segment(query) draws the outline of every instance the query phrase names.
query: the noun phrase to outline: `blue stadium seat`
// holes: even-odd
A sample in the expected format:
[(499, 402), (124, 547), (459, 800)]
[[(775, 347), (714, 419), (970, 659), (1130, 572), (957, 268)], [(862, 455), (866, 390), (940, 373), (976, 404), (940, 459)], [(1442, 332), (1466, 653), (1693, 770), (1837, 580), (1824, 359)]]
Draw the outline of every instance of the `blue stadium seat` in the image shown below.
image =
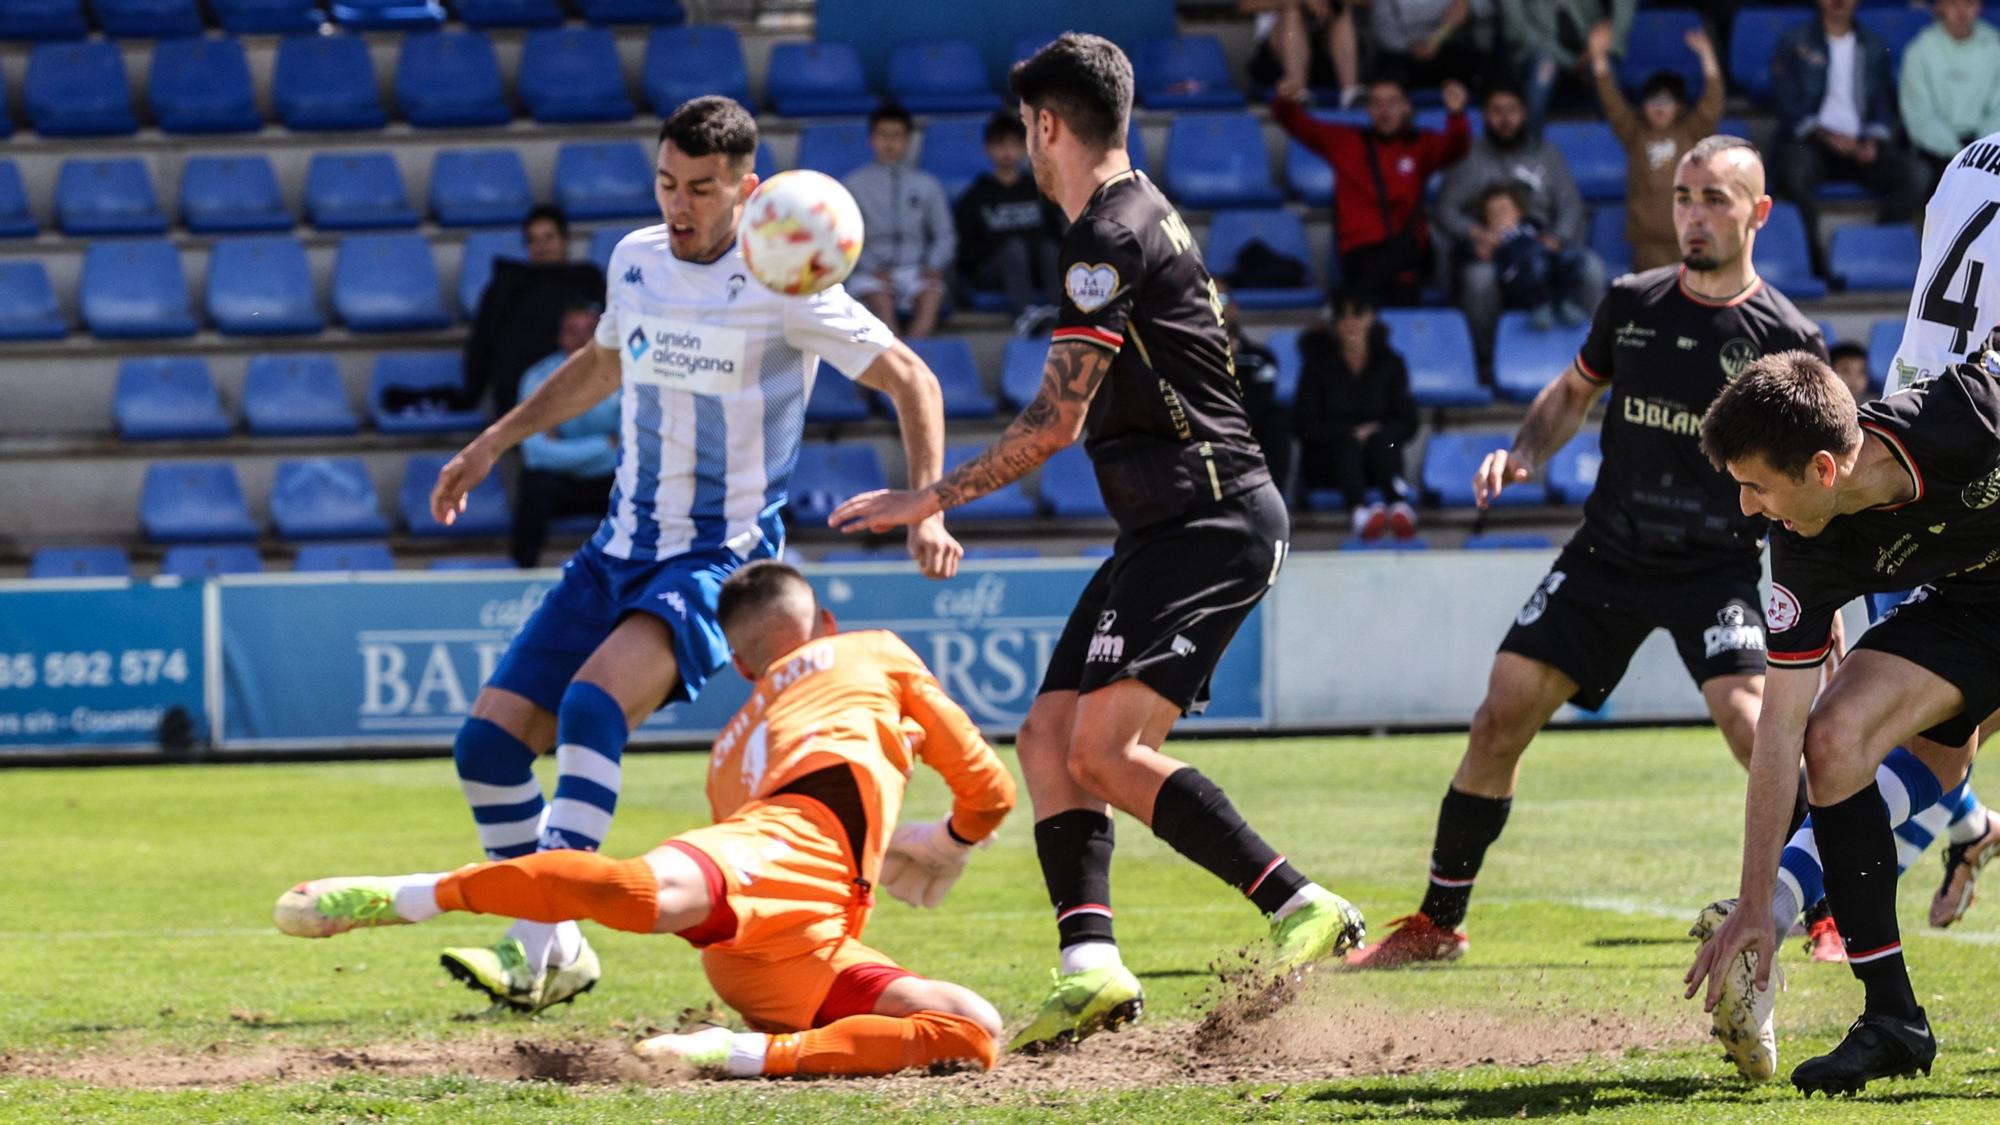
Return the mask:
[[(589, 258), (601, 272), (608, 273), (610, 257), (618, 243), (629, 234), (650, 224), (634, 224), (623, 222), (605, 227), (601, 227), (593, 233), (588, 250)], [(524, 252), (518, 256), (526, 256)]]
[(1916, 285), (1921, 249), (1915, 230), (1906, 223), (1886, 225), (1845, 225), (1834, 228), (1830, 242), (1829, 269), (1844, 278), (1848, 290), (1910, 292)]
[(58, 226), (66, 234), (74, 236), (163, 233), (167, 227), (167, 217), (161, 212), (147, 168), (138, 158), (124, 157), (107, 159), (65, 159), (57, 176), (56, 197)]
[(1794, 301), (1819, 299), (1827, 294), (1826, 283), (1812, 274), (1806, 229), (1795, 205), (1785, 200), (1773, 204), (1765, 225), (1758, 233), (1755, 247), (1758, 272), (1766, 282), (1774, 286)]
[(1302, 372), (1302, 364), (1298, 344), (1301, 330), (1296, 328), (1268, 329), (1261, 342), (1276, 355), (1277, 364), (1274, 397), (1279, 404), (1290, 406), (1295, 402)]
[(1045, 463), (1040, 472), (1039, 481), (1040, 496), (1055, 517), (1062, 519), (1108, 519), (1108, 512), (1098, 487), (1094, 470), (1080, 442), (1060, 450)]
[(819, 171), (838, 179), (875, 159), (869, 144), (866, 125), (861, 122), (807, 121), (802, 127), (799, 134), (796, 167)]
[(466, 507), (448, 527), (430, 517), (429, 497), (442, 467), (451, 455), (443, 453), (419, 453), (408, 457), (399, 490), (399, 504), (402, 520), (412, 535), (427, 537), (470, 537), (507, 535), (512, 525), (512, 516), (504, 488), (497, 475), (489, 475), (468, 493)]
[(1626, 153), (1607, 124), (1601, 121), (1548, 123), (1544, 135), (1561, 153), (1568, 164), (1582, 196), (1588, 202), (1623, 201), (1626, 194)]
[(251, 517), (233, 465), (225, 461), (156, 463), (148, 466), (142, 488), (139, 513), (142, 530), (149, 541), (161, 543), (228, 542), (256, 540), (259, 524)]
[(830, 42), (780, 42), (773, 47), (766, 79), (766, 94), (778, 114), (786, 116), (830, 116), (866, 114), (876, 107), (879, 98), (868, 88), (858, 53), (850, 43)]
[(76, 578), (129, 578), (131, 574), (130, 560), (124, 549), (119, 547), (44, 547), (36, 550), (31, 557), (28, 578), (40, 580)]
[(162, 559), (160, 575), (189, 580), (197, 580), (224, 575), (262, 573), (265, 568), (256, 547), (248, 544), (184, 545), (169, 546)]
[(224, 30), (234, 34), (297, 34), (315, 32), (322, 24), (323, 18), (313, 0), (208, 0)]
[(937, 376), (943, 396), (943, 408), (946, 419), (991, 419), (997, 410), (993, 396), (984, 389), (969, 345), (964, 338), (955, 336), (937, 336), (906, 341)]
[(270, 491), (269, 506), (273, 529), (283, 539), (346, 539), (379, 537), (388, 533), (388, 523), (381, 513), (378, 496), (364, 464), (359, 458), (302, 458), (279, 462)]
[(1299, 142), (1288, 138), (1285, 143), (1284, 176), (1287, 189), (1303, 202), (1319, 207), (1330, 206), (1334, 192), (1334, 175), (1330, 165), (1317, 154)]
[(1470, 550), (1543, 550), (1552, 548), (1554, 544), (1547, 535), (1529, 532), (1471, 534), (1464, 542), (1463, 549)]
[(431, 31), (405, 36), (397, 63), (395, 86), (397, 102), (404, 117), (415, 127), (457, 127), (506, 124), (513, 116), (504, 94), (501, 75), (493, 47), (485, 34), (475, 31)]
[(119, 49), (113, 42), (101, 41), (37, 44), (30, 52), (23, 93), (28, 118), (37, 132), (53, 136), (131, 135), (137, 128), (126, 71)]
[(339, 370), (332, 356), (320, 354), (265, 354), (252, 357), (247, 364), (242, 395), (242, 410), (249, 433), (260, 437), (336, 436), (356, 433), (360, 425), (348, 402)]
[(194, 335), (197, 325), (190, 308), (189, 293), (180, 257), (173, 244), (163, 239), (155, 241), (102, 240), (86, 246), (80, 288), (81, 318), (92, 334), (102, 338), (144, 338)]
[(659, 208), (652, 191), (653, 166), (645, 150), (637, 142), (566, 143), (558, 149), (554, 175), (555, 201), (572, 221), (645, 216), (657, 221)]
[(807, 442), (801, 446), (796, 466), (791, 478), (788, 511), (793, 524), (821, 528), (832, 510), (852, 495), (889, 486), (876, 450), (868, 443), (834, 444)]
[(353, 35), (288, 36), (279, 42), (274, 65), (273, 100), (279, 117), (286, 127), (296, 130), (353, 130), (380, 129), (386, 122), (386, 115), (377, 93), (375, 74), (365, 40)]
[(385, 392), (391, 388), (414, 390), (455, 390), (463, 387), (461, 357), (454, 351), (431, 352), (391, 352), (378, 355), (372, 370), (368, 395), (369, 408), (377, 429), (386, 434), (428, 434), (481, 429), (488, 419), (477, 409), (458, 411), (442, 410), (411, 413), (391, 413), (384, 406)]
[(83, 38), (88, 32), (81, 0), (10, 0), (0, 6), (0, 40), (54, 40)]
[(1887, 46), (1892, 64), (1892, 77), (1899, 77), (1903, 55), (1909, 43), (1935, 21), (1927, 6), (1921, 9), (1905, 5), (1898, 7), (1863, 7), (1855, 13), (1855, 20), (1881, 37)]
[(577, 0), (578, 7), (586, 20), (595, 25), (646, 24), (677, 25), (686, 21), (686, 13), (679, 0)]
[(468, 321), (476, 317), (479, 302), (491, 279), (494, 259), (501, 257), (525, 260), (526, 252), (522, 236), (518, 229), (474, 231), (468, 235), (461, 256), (459, 298), (461, 313)]
[(1545, 332), (1537, 332), (1530, 322), (1530, 314), (1522, 311), (1502, 312), (1499, 322), (1493, 356), (1495, 388), (1501, 398), (1518, 402), (1529, 402), (1550, 382), (1561, 375), (1575, 359), (1588, 333), (1588, 323), (1569, 328), (1558, 325)]
[(233, 38), (194, 38), (162, 41), (154, 50), (148, 80), (148, 94), (152, 115), (164, 132), (194, 134), (254, 132), (262, 128), (264, 121), (256, 106), (247, 58), (241, 44)]
[(1255, 310), (1315, 308), (1324, 303), (1326, 294), (1311, 282), (1311, 255), (1300, 216), (1281, 207), (1264, 210), (1217, 211), (1210, 225), (1204, 258), (1211, 276), (1226, 278), (1235, 270), (1241, 250), (1252, 241), (1259, 241), (1272, 250), (1295, 259), (1307, 266), (1306, 285), (1286, 288), (1248, 288), (1232, 286), (1230, 295), (1242, 308)]
[(1572, 505), (1581, 505), (1594, 487), (1602, 459), (1600, 428), (1586, 425), (1551, 460), (1544, 478), (1552, 501)]
[(1906, 325), (1903, 317), (1886, 317), (1875, 320), (1871, 325), (1867, 340), (1870, 386), (1879, 393), (1886, 384), (1887, 375), (1892, 368)]
[(559, 26), (565, 21), (566, 14), (558, 0), (453, 0), (452, 7), (459, 18), (467, 27), (486, 28), (521, 28)]
[(976, 45), (966, 38), (905, 43), (894, 48), (888, 61), (887, 82), (889, 95), (912, 112), (917, 114), (991, 111), (1000, 107), (1000, 99), (988, 81), (986, 67)]
[(305, 249), (298, 240), (288, 235), (263, 235), (221, 239), (215, 244), (208, 270), (206, 304), (210, 320), (224, 335), (266, 335), (317, 334), (324, 326)]
[(131, 358), (120, 362), (113, 406), (116, 429), (120, 437), (127, 440), (201, 439), (227, 436), (232, 426), (224, 413), (206, 361), (195, 355), (169, 358)]
[(956, 199), (977, 177), (990, 171), (991, 165), (984, 150), (983, 135), (986, 118), (933, 118), (922, 129), (918, 165), (939, 180), (949, 198)]
[(62, 314), (42, 263), (38, 260), (27, 259), (0, 263), (0, 340), (42, 340), (61, 339), (68, 334), (68, 325)]
[(1388, 552), (1397, 553), (1411, 551), (1427, 551), (1430, 547), (1429, 541), (1419, 536), (1406, 539), (1399, 539), (1388, 537), (1373, 539), (1364, 539), (1351, 535), (1340, 543), (1339, 550), (1350, 552)]
[(441, 298), (440, 282), (428, 240), (417, 234), (357, 234), (341, 239), (334, 265), (333, 302), (337, 318), (353, 331), (390, 331), (447, 328), (452, 320)]
[(1699, 60), (1686, 45), (1684, 37), (1688, 31), (1702, 27), (1701, 16), (1692, 10), (1641, 10), (1633, 16), (1623, 58), (1616, 63), (1616, 74), (1622, 86), (1635, 96), (1649, 75), (1664, 70), (1678, 74), (1685, 81), (1689, 99), (1698, 99), (1705, 88)]
[(1026, 406), (1039, 391), (1045, 368), (1049, 345), (1048, 340), (1013, 337), (1008, 340), (1004, 353), (1000, 385), (1000, 397), (1007, 408), (1017, 410)]
[(17, 165), (10, 160), (0, 160), (0, 238), (33, 237), (39, 232), (38, 224), (30, 210), (25, 187)]
[(1403, 355), (1408, 366), (1412, 396), (1420, 406), (1449, 407), (1489, 406), (1493, 393), (1480, 383), (1470, 335), (1462, 314), (1455, 308), (1438, 309), (1383, 309), (1379, 317), (1390, 332), (1390, 345)]
[(1769, 104), (1773, 91), (1771, 64), (1778, 41), (1791, 26), (1813, 18), (1811, 11), (1796, 6), (1743, 7), (1735, 13), (1730, 37), (1727, 71), (1731, 92), (1739, 93), (1757, 104)]
[[(1459, 431), (1434, 432), (1427, 441), (1420, 474), (1422, 491), (1431, 501), (1444, 508), (1474, 508), (1473, 479), (1481, 462), (1489, 453), (1510, 447), (1511, 435), (1503, 432), (1471, 433)], [(1516, 506), (1546, 503), (1546, 490), (1541, 481), (1531, 481), (1506, 487), (1492, 502), (1496, 506)]]
[(323, 231), (415, 227), (421, 218), (410, 202), (400, 171), (392, 155), (387, 152), (354, 152), (346, 151), (316, 153), (311, 159), (305, 182), (304, 217)]
[(273, 168), (267, 158), (260, 154), (227, 156), (197, 156), (188, 158), (183, 166), (180, 194), (182, 223), (193, 233), (290, 230), (294, 225), (293, 215), (286, 210)]
[(1220, 42), (1210, 35), (1186, 35), (1148, 40), (1140, 44), (1134, 63), (1137, 99), (1148, 109), (1159, 110), (1238, 108), (1245, 103), (1244, 93), (1235, 87)]
[(867, 391), (841, 373), (822, 363), (818, 368), (811, 393), (808, 399), (805, 416), (808, 423), (833, 425), (864, 421), (872, 416)]
[(536, 122), (561, 123), (629, 120), (635, 111), (627, 96), (613, 33), (603, 28), (544, 28), (527, 32), (519, 72), (519, 95)]
[(444, 6), (437, 0), (331, 0), (330, 13), (335, 23), (343, 28), (356, 31), (383, 30), (415, 31), (438, 26), (445, 18)]
[(642, 73), (642, 86), (652, 109), (663, 117), (690, 98), (713, 93), (730, 97), (749, 108), (753, 106), (747, 70), (736, 29), (726, 24), (655, 28), (648, 38)]
[[(952, 509), (952, 519), (989, 520), (1031, 520), (1039, 515), (1038, 505), (1027, 494), (1021, 481), (1017, 480), (1001, 488)], [(944, 469), (948, 473), (986, 449), (986, 442), (952, 444), (945, 451)]]
[(351, 572), (362, 571), (386, 571), (396, 569), (394, 558), (387, 544), (379, 542), (331, 542), (327, 543), (308, 543), (300, 546), (294, 559), (293, 572), (305, 573)]
[(1632, 248), (1625, 238), (1626, 216), (1623, 206), (1607, 206), (1593, 208), (1590, 225), (1589, 247), (1604, 262), (1607, 278), (1615, 278), (1632, 271)]
[(1823, 317), (1815, 318), (1815, 323), (1821, 332), (1823, 343), (1830, 349), (1839, 342), (1837, 334), (1832, 322)]
[(1195, 208), (1267, 207), (1277, 205), (1282, 198), (1272, 178), (1259, 123), (1245, 112), (1190, 112), (1176, 116), (1169, 127), (1163, 186), (1179, 205)]
[(487, 226), (519, 223), (534, 203), (523, 161), (513, 149), (482, 149), (478, 150), (440, 150), (433, 160), (430, 187), (430, 210), (441, 226)]

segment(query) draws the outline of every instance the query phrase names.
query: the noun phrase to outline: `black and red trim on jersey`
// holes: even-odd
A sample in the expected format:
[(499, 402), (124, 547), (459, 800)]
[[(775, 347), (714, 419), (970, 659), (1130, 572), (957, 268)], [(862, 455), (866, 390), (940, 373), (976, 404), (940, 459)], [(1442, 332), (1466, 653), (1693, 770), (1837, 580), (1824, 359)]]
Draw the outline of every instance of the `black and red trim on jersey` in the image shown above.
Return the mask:
[(1574, 364), (1580, 374), (1589, 382), (1596, 386), (1608, 386), (1612, 381), (1610, 377), (1600, 375), (1590, 367), (1580, 353), (1575, 357)]
[(1055, 329), (1051, 335), (1051, 342), (1077, 341), (1096, 345), (1116, 352), (1122, 349), (1124, 337), (1116, 333), (1092, 326), (1069, 326)]
[(1814, 650), (1803, 652), (1782, 652), (1776, 649), (1766, 649), (1766, 663), (1772, 666), (1788, 668), (1811, 668), (1823, 664), (1830, 654), (1833, 643), (1830, 637), (1826, 643)]
[(1924, 479), (1916, 461), (1902, 441), (1891, 431), (1876, 423), (1864, 421), (1860, 423), (1862, 429), (1876, 436), (1885, 446), (1911, 478), (1916, 493), (1909, 500), (1881, 506), (1875, 510), (1891, 511), (1923, 499), (1926, 491)]

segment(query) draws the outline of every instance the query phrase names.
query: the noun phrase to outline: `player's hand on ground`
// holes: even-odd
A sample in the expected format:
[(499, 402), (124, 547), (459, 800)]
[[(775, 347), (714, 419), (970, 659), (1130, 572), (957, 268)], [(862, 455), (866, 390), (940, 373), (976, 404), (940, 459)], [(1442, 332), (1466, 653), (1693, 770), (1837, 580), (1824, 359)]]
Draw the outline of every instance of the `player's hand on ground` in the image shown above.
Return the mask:
[(948, 579), (956, 575), (963, 554), (963, 547), (945, 527), (942, 515), (937, 514), (909, 526), (907, 538), (910, 555), (926, 578)]
[(1686, 985), (1685, 998), (1693, 998), (1706, 980), (1707, 986), (1703, 1002), (1704, 1011), (1713, 1012), (1719, 1002), (1726, 975), (1734, 958), (1748, 950), (1756, 960), (1755, 984), (1759, 991), (1768, 991), (1771, 985), (1771, 969), (1777, 952), (1773, 921), (1768, 903), (1759, 908), (1739, 905), (1700, 949), (1694, 963), (1684, 978)]
[(1511, 450), (1501, 450), (1487, 454), (1473, 478), (1477, 508), (1485, 509), (1506, 485), (1525, 483), (1531, 474), (1527, 463), (1515, 457)]
[(495, 459), (476, 441), (462, 450), (442, 467), (430, 498), (431, 517), (449, 527), (465, 509), (470, 491), (490, 474)]
[(933, 492), (926, 490), (876, 490), (862, 493), (850, 498), (835, 508), (828, 518), (829, 526), (850, 534), (860, 532), (884, 532), (900, 527), (917, 523), (939, 513), (941, 509)]
[(891, 896), (912, 906), (931, 908), (938, 906), (962, 873), (971, 851), (970, 846), (959, 842), (950, 834), (947, 820), (904, 825), (897, 828), (890, 841), (881, 867), (880, 885)]

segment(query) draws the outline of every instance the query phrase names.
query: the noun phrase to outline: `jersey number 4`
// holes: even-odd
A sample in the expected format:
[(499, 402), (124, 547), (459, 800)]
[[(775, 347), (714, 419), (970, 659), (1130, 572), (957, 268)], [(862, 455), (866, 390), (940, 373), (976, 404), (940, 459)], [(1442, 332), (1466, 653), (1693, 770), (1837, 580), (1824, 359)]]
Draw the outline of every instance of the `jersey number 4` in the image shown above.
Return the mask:
[[(1984, 332), (1995, 326), (1979, 324), (1978, 298), (1985, 264), (1977, 260), (1966, 261), (1966, 254), (1971, 246), (2000, 213), (2000, 201), (1988, 200), (1982, 204), (1958, 233), (1947, 254), (1925, 286), (1920, 312), (1921, 319), (1954, 329), (1949, 353), (1962, 357), (1968, 352), (1974, 331)], [(1946, 295), (1962, 264), (1967, 276), (1959, 298), (1953, 299)]]

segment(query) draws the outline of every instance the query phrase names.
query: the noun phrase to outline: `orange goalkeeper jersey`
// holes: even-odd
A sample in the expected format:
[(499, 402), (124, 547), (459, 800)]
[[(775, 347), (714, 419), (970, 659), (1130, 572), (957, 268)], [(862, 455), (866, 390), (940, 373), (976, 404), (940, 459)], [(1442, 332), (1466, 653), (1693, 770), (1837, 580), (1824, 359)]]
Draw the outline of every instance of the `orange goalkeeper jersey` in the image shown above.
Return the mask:
[(859, 874), (874, 881), (915, 760), (920, 759), (943, 775), (954, 796), (950, 822), (954, 834), (971, 843), (987, 837), (1015, 804), (1013, 779), (964, 711), (948, 697), (919, 657), (892, 632), (873, 630), (819, 637), (775, 660), (713, 745), (707, 795), (717, 821), (815, 771), (844, 763), (852, 768), (868, 818)]

